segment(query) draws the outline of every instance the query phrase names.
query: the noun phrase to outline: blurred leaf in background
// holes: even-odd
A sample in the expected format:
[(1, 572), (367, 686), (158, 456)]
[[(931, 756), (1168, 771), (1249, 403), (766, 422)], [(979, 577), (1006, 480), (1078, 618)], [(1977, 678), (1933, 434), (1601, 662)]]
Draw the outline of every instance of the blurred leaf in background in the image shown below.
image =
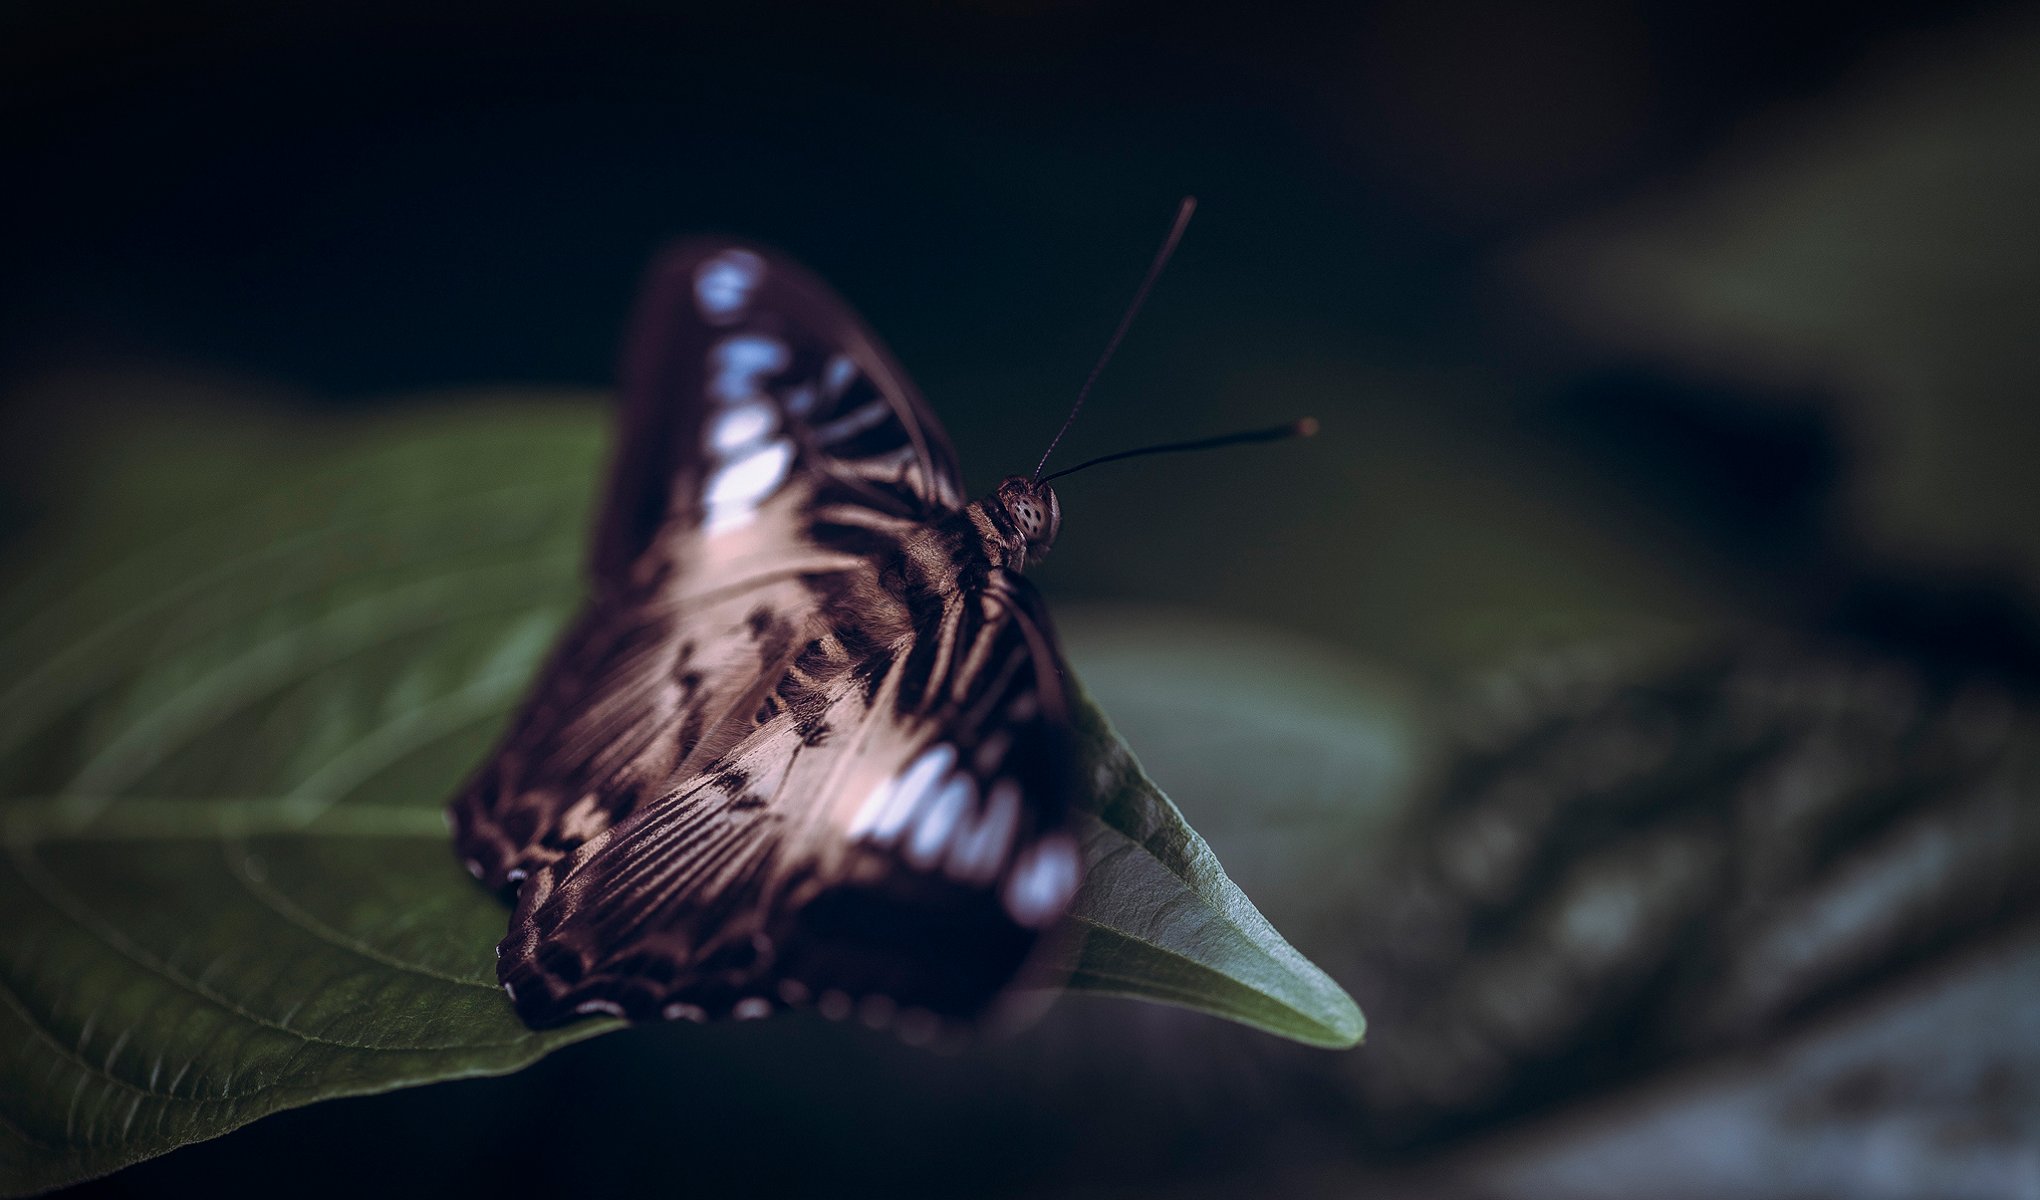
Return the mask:
[[(245, 458), (202, 443), (220, 416), (187, 411), (177, 423), (198, 441), (176, 462), (148, 431), (160, 412), (112, 424), (106, 440), (64, 472), (92, 523), (68, 539), (95, 554), (60, 567), (78, 580), (17, 620), (5, 645), (4, 826), (10, 860), (0, 879), (12, 921), (0, 950), (9, 1025), (0, 1184), (15, 1191), (77, 1180), (312, 1100), (517, 1068), (612, 1021), (535, 1034), (521, 1027), (495, 984), (487, 949), (500, 937), (507, 914), (453, 865), (440, 811), (531, 676), (572, 600), (598, 433), (585, 408), (499, 403), (445, 409), (423, 420), (337, 421), (316, 436), (280, 434), (268, 454)], [(1195, 1007), (1321, 1047), (1351, 1047), (1364, 1027), (1353, 1002), (1262, 919), (1092, 706), (1078, 722), (1097, 785), (1082, 832), (1091, 871), (1071, 911), (1070, 987)], [(253, 486), (251, 498), (160, 530), (154, 487), (186, 501), (221, 476)], [(117, 465), (141, 454), (155, 467), (140, 485)]]
[[(181, 391), (240, 406), (246, 420), (154, 424), (107, 468), (158, 498), (142, 546), (291, 466), (261, 429), (283, 412), (291, 441), (344, 438), (333, 409), (446, 405), (389, 391), (494, 378), (604, 386), (633, 277), (662, 238), (704, 228), (762, 236), (809, 261), (859, 305), (918, 377), (980, 485), (1038, 455), (1175, 197), (1200, 194), (1199, 222), (1070, 443), (1079, 454), (1314, 413), (1326, 429), (1314, 443), (1084, 474), (1061, 489), (1068, 527), (1038, 574), (1091, 694), (1259, 906), (1367, 1009), (1368, 1045), (1336, 1056), (1181, 1009), (1068, 1000), (1024, 1035), (947, 1060), (819, 1023), (645, 1031), (566, 1046), (519, 1073), (289, 1111), (81, 1189), (101, 1196), (258, 1185), (342, 1196), (404, 1182), (448, 1193), (540, 1190), (1053, 1195), (2030, 1197), (2040, 1191), (2032, 766), (2040, 722), (2032, 383), (2040, 377), (2034, 23), (2018, 6), (1897, 0), (1869, 4), (1382, 1), (1250, 18), (1135, 5), (914, 6), (884, 18), (795, 3), (693, 16), (602, 4), (569, 22), (510, 4), (490, 26), (409, 7), (287, 19), (45, 16), (59, 34), (0, 40), (0, 95), (31, 180), (4, 235), (25, 286), (5, 301), (0, 357), (15, 356), (4, 503), (36, 523), (34, 556), (86, 554), (62, 448)], [(239, 478), (179, 477), (189, 453), (240, 446)], [(194, 383), (212, 363), (286, 380), (288, 389)], [(32, 582), (6, 612), (41, 612), (55, 594)]]
[(2040, 353), (2032, 335), (2040, 260), (2040, 225), (2029, 219), (2040, 195), (2040, 23), (2015, 8), (1951, 32), (1895, 41), (1866, 58), (1832, 93), (1786, 106), (1740, 134), (1716, 155), (1621, 202), (1528, 240), (1513, 262), (1519, 282), (1561, 321), (1573, 361), (1647, 363), (1678, 376), (1747, 388), (1755, 397), (1820, 390), (1846, 433), (1843, 449), (1854, 465), (1839, 516), (1865, 548), (1955, 569), (1987, 561), (2040, 580), (2040, 522), (2035, 522), (2030, 451), (2040, 443)]

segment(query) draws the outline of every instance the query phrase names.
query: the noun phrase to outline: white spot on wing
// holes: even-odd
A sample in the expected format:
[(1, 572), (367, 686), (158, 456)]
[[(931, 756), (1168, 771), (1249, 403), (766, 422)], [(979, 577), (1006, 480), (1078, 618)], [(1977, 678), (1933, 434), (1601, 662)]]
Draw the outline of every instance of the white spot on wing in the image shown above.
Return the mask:
[(896, 838), (913, 817), (926, 795), (953, 766), (956, 756), (955, 747), (941, 742), (924, 752), (901, 776), (883, 811), (875, 819), (870, 835), (872, 841), (887, 845)]
[(909, 862), (920, 868), (931, 867), (940, 861), (952, 835), (968, 812), (976, 806), (976, 786), (968, 775), (958, 774), (950, 779), (924, 808), (907, 844), (906, 855)]
[(861, 837), (870, 830), (885, 811), (889, 800), (898, 782), (897, 777), (887, 777), (874, 786), (847, 827), (847, 836), (854, 840)]
[(1032, 927), (1044, 926), (1060, 916), (1076, 888), (1078, 880), (1077, 848), (1074, 839), (1065, 834), (1053, 834), (1025, 849), (1008, 878), (1004, 894), (1005, 907), (1017, 922)]
[(697, 306), (703, 318), (715, 324), (727, 324), (739, 318), (764, 277), (764, 262), (758, 255), (741, 249), (729, 249), (705, 261), (696, 268), (693, 283)]
[(773, 441), (725, 464), (711, 479), (706, 490), (707, 526), (711, 532), (740, 525), (751, 517), (760, 503), (775, 491), (786, 476), (793, 454), (792, 447), (783, 441)]
[(738, 404), (710, 418), (708, 440), (709, 448), (721, 455), (731, 454), (767, 437), (776, 427), (776, 416), (770, 404), (761, 400), (750, 400)]
[(661, 1014), (668, 1020), (683, 1019), (698, 1023), (707, 1021), (706, 1011), (697, 1006), (679, 1002), (667, 1004)]
[(856, 364), (847, 355), (836, 355), (829, 360), (824, 369), (822, 380), (825, 393), (832, 399), (841, 396), (857, 375)]
[(741, 334), (729, 337), (717, 344), (710, 353), (712, 368), (707, 389), (714, 398), (726, 404), (736, 404), (755, 397), (761, 389), (764, 379), (785, 369), (790, 361), (790, 353), (785, 344), (773, 338), (757, 334)]
[(974, 827), (956, 838), (947, 866), (949, 873), (960, 881), (979, 884), (987, 883), (997, 876), (1017, 829), (1021, 795), (1020, 787), (1011, 779), (1002, 779), (992, 787), (986, 801), (984, 813)]
[(772, 1008), (771, 1002), (762, 997), (748, 997), (737, 1002), (731, 1010), (733, 1018), (740, 1021), (761, 1019), (771, 1014)]
[(623, 1018), (625, 1012), (621, 1005), (613, 1001), (598, 999), (590, 999), (576, 1005), (575, 1012), (586, 1015), (601, 1014)]

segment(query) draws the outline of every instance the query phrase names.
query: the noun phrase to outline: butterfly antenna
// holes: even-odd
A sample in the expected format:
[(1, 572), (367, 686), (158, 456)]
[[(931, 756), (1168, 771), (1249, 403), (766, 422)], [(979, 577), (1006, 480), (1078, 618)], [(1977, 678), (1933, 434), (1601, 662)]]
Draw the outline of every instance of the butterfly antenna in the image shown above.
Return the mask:
[(1314, 418), (1306, 417), (1280, 426), (1239, 432), (1208, 438), (1161, 444), (1122, 451), (1095, 458), (1036, 480), (1040, 483), (1046, 483), (1096, 465), (1137, 457), (1159, 454), (1207, 450), (1232, 445), (1283, 440), (1294, 437), (1313, 437), (1319, 431), (1319, 422)]
[(1034, 481), (1041, 482), (1041, 474), (1049, 457), (1073, 423), (1091, 389), (1123, 339), (1162, 271), (1175, 251), (1195, 210), (1195, 198), (1186, 196), (1181, 202), (1169, 232), (1115, 331), (1085, 380), (1068, 415), (1039, 462), (1034, 473)]

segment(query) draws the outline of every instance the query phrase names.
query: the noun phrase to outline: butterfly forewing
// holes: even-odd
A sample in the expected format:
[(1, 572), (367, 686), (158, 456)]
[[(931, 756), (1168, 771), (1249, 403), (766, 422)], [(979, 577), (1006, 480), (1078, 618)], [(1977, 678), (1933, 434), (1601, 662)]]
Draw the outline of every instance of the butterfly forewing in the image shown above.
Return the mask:
[(519, 895), (499, 971), (525, 1019), (543, 1025), (598, 1011), (636, 1018), (762, 1014), (782, 1004), (813, 1002), (829, 1014), (907, 1012), (909, 1021), (980, 1014), (1014, 977), (1077, 885), (1080, 867), (1066, 809), (1079, 784), (1057, 650), (1039, 600), (1017, 572), (1030, 544), (1009, 511), (992, 500), (963, 508), (948, 440), (892, 360), (842, 303), (794, 266), (741, 245), (696, 242), (661, 259), (637, 319), (626, 364), (623, 426), (592, 556), (592, 594), (494, 756), (453, 806), (458, 847), (480, 879)]
[(961, 503), (953, 455), (939, 426), (888, 355), (840, 301), (799, 269), (755, 250), (722, 242), (695, 242), (674, 249), (655, 266), (627, 348), (621, 425), (591, 563), (592, 599), (565, 637), (498, 752), (452, 806), (457, 842), (472, 871), (495, 889), (513, 885), (720, 755), (754, 728), (777, 680), (807, 646), (826, 637), (844, 669), (905, 633), (908, 615), (870, 584), (880, 559), (906, 535)]
[(598, 590), (627, 582), (634, 568), (660, 569), (645, 557), (657, 541), (678, 532), (719, 533), (744, 526), (746, 513), (790, 478), (834, 483), (819, 500), (865, 505), (889, 515), (920, 519), (961, 506), (959, 475), (946, 437), (894, 359), (826, 287), (785, 260), (731, 243), (703, 240), (669, 250), (654, 269), (634, 325), (625, 359), (624, 412), (610, 492), (597, 531), (593, 571)]

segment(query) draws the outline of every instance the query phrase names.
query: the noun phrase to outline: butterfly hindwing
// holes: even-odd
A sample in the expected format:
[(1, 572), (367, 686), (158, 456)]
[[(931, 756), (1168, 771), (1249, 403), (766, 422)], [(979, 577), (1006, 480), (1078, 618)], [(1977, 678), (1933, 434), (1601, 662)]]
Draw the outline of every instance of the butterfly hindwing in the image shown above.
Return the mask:
[(942, 431), (893, 360), (842, 302), (800, 269), (761, 251), (718, 240), (678, 246), (657, 263), (635, 321), (624, 370), (623, 417), (591, 561), (591, 599), (563, 639), (500, 747), (450, 808), (458, 848), (474, 873), (494, 889), (512, 887), (727, 752), (771, 719), (779, 680), (805, 656), (811, 677), (848, 670), (907, 633), (912, 616), (875, 583), (877, 565), (909, 536), (962, 503), (953, 454)]
[(1080, 878), (1078, 847), (1067, 829), (1067, 803), (1080, 784), (1058, 653), (1037, 597), (1018, 574), (998, 568), (949, 594), (928, 628), (829, 684), (806, 715), (790, 709), (761, 726), (720, 760), (536, 876), (520, 895), (500, 971), (526, 1021), (543, 1026), (595, 1011), (634, 1018), (761, 1015), (783, 1005), (813, 1002), (831, 1015), (902, 1016), (902, 1029), (979, 1014), (1021, 969), (1044, 929), (1058, 918)]

